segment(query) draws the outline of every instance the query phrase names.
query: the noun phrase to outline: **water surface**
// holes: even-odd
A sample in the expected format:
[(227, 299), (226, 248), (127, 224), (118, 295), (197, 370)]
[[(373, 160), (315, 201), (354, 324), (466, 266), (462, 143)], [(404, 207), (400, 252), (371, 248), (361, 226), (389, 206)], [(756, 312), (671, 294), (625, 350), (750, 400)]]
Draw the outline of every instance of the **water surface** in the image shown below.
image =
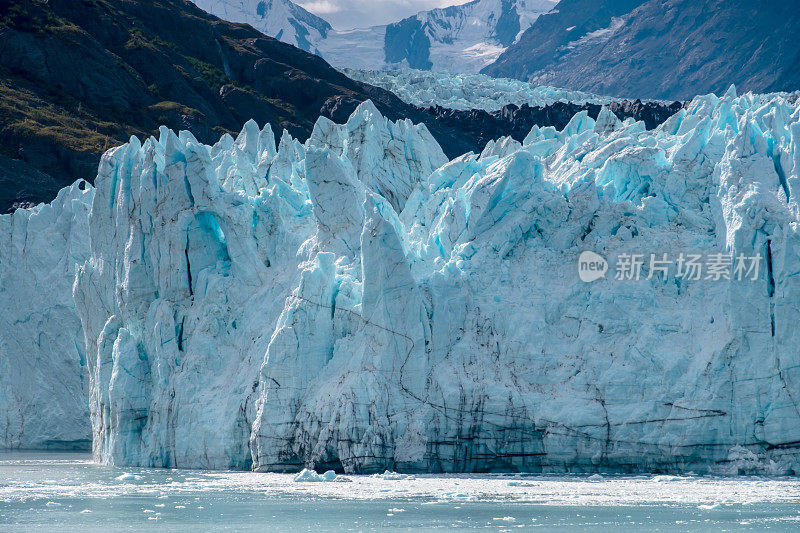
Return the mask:
[(108, 467), (95, 464), (88, 455), (44, 453), (0, 453), (0, 532), (47, 531), (171, 530), (196, 533), (209, 530), (262, 531), (361, 531), (388, 530), (441, 531), (445, 530), (542, 531), (800, 531), (800, 481), (789, 478), (714, 478), (691, 476), (580, 476), (498, 475), (346, 476), (346, 482), (295, 483), (292, 475)]

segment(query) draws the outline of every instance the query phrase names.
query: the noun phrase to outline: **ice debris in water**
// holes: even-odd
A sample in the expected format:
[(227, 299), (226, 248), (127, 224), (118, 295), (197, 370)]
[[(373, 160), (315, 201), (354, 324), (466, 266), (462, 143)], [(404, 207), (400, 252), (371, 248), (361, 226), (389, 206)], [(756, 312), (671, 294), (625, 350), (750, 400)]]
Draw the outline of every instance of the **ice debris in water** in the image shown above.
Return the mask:
[[(90, 215), (74, 222), (89, 225), (90, 255), (77, 267), (72, 315), (81, 317), (80, 345), (88, 367), (94, 450), (98, 459), (112, 464), (290, 471), (332, 465), (349, 472), (646, 470), (726, 473), (731, 460), (749, 472), (800, 473), (798, 390), (800, 382), (800, 276), (800, 110), (781, 96), (732, 93), (699, 97), (656, 130), (603, 113), (600, 123), (581, 112), (562, 130), (534, 127), (522, 144), (499, 139), (486, 150), (447, 161), (425, 127), (385, 120), (370, 103), (362, 104), (343, 126), (321, 119), (305, 144), (283, 134), (276, 148), (272, 132), (249, 122), (236, 139), (226, 135), (213, 148), (199, 143), (188, 133), (162, 130), (158, 139), (137, 140), (108, 152), (101, 162)], [(635, 254), (761, 256), (756, 279), (698, 279), (653, 275), (649, 262), (637, 280), (615, 280), (615, 260)], [(610, 260), (609, 274), (588, 284), (578, 277), (577, 258), (588, 249)], [(71, 225), (41, 231), (58, 240)], [(23, 322), (10, 330), (30, 334)]]
[(387, 470), (382, 473), (377, 473), (372, 475), (373, 478), (379, 478), (385, 480), (411, 480), (416, 479), (414, 475), (399, 473)]

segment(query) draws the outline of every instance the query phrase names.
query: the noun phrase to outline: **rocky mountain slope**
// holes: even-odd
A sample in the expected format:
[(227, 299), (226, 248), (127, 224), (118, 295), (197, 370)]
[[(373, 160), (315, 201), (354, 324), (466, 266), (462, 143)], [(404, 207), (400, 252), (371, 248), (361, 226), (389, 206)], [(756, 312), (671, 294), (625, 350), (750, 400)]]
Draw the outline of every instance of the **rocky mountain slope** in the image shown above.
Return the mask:
[(494, 63), (486, 67), (482, 72), (494, 76), (528, 80), (528, 73), (535, 72), (558, 61), (572, 50), (580, 39), (592, 35), (602, 37), (604, 30), (612, 25), (612, 21), (630, 12), (645, 0), (561, 0), (553, 10), (539, 18), (520, 37), (517, 44), (504, 51)]
[[(653, 131), (604, 110), (594, 120), (581, 111), (562, 129), (534, 127), (520, 143), (506, 137), (449, 162), (426, 128), (408, 121), (388, 122), (370, 102), (361, 104), (344, 125), (320, 117), (305, 144), (285, 134), (276, 145), (272, 130), (249, 121), (237, 138), (225, 135), (212, 147), (162, 128), (158, 139), (136, 140), (108, 152), (101, 162), (90, 213), (83, 212), (79, 187), (64, 193), (27, 237), (1, 243), (31, 255), (26, 268), (45, 274), (59, 256), (48, 248), (89, 224), (90, 255), (76, 271), (73, 308), (64, 304), (53, 311), (79, 319), (89, 380), (94, 452), (101, 461), (121, 465), (254, 469), (264, 471), (337, 468), (346, 472), (633, 471), (787, 474), (800, 472), (798, 312), (799, 279), (800, 111), (795, 103), (776, 95), (737, 95), (732, 89), (724, 97), (700, 96)], [(579, 259), (585, 250), (601, 254), (609, 270), (583, 278)], [(25, 320), (9, 320), (16, 337), (33, 341), (50, 331)], [(41, 300), (41, 284), (6, 284), (14, 301)], [(56, 342), (66, 342), (61, 322), (50, 320)], [(59, 352), (40, 349), (41, 365)]]
[[(191, 130), (198, 139), (209, 143), (225, 132), (237, 132), (248, 119), (271, 124), (277, 133), (284, 129), (305, 140), (319, 115), (344, 120), (360, 102), (370, 98), (383, 113), (395, 119), (407, 117), (426, 123), (451, 156), (475, 147), (457, 131), (446, 131), (415, 108), (402, 102), (390, 92), (351, 80), (318, 57), (266, 36), (245, 25), (224, 22), (181, 0), (135, 0), (120, 2), (101, 0), (51, 0), (45, 3), (32, 0), (4, 0), (0, 5), (0, 175), (0, 211), (4, 212), (17, 202), (50, 201), (61, 187), (79, 178), (92, 181), (101, 153), (135, 135), (144, 136), (154, 133), (160, 125)], [(30, 189), (33, 181), (41, 184), (41, 188)]]
[(721, 94), (734, 82), (740, 90), (762, 92), (800, 90), (800, 49), (794, 37), (800, 29), (800, 12), (794, 2), (755, 2), (745, 0), (562, 0), (553, 12), (541, 17), (491, 65), (482, 70), (485, 74), (529, 80), (533, 82), (621, 97), (685, 99), (712, 91)]

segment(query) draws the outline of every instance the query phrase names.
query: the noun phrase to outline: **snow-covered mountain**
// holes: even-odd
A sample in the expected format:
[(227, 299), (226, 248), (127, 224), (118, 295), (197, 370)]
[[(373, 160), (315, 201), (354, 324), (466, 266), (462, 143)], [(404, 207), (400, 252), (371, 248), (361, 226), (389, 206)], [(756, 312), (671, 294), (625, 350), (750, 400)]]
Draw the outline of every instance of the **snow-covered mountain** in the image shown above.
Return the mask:
[[(64, 357), (40, 342), (72, 332), (62, 326), (79, 315), (82, 326), (73, 357), (83, 358), (89, 374), (94, 453), (103, 461), (123, 465), (298, 470), (303, 466), (369, 472), (389, 468), (406, 471), (633, 471), (632, 470), (778, 474), (800, 472), (797, 393), (800, 382), (800, 114), (796, 103), (782, 95), (701, 96), (654, 131), (640, 123), (618, 120), (606, 108), (595, 122), (583, 112), (562, 130), (534, 127), (522, 143), (505, 138), (449, 162), (426, 128), (407, 121), (389, 122), (367, 101), (341, 126), (321, 117), (304, 144), (284, 133), (277, 147), (272, 131), (249, 121), (236, 139), (226, 135), (214, 146), (204, 146), (186, 132), (138, 140), (105, 153), (89, 213), (79, 200), (91, 198), (74, 190), (41, 211), (51, 213), (25, 232), (1, 232), (3, 249), (9, 249), (31, 278), (47, 280), (54, 264), (69, 278), (69, 261), (78, 263), (75, 283), (49, 284), (56, 321), (16, 308), (0, 331), (1, 350), (8, 350), (8, 337), (24, 339), (33, 352), (19, 351), (15, 357), (41, 359)], [(42, 301), (41, 284), (3, 282), (6, 302)], [(39, 382), (0, 382), (0, 403)], [(581, 277), (578, 260), (587, 250), (603, 256), (592, 256), (594, 278)], [(84, 234), (88, 223), (88, 258), (85, 243), (65, 251), (70, 235)], [(17, 227), (17, 218), (0, 217), (2, 228)]]
[(331, 24), (289, 0), (192, 0), (198, 7), (227, 21), (246, 23), (265, 34), (309, 52), (315, 52), (317, 43), (326, 38), (332, 30)]
[(327, 22), (287, 0), (192, 0), (200, 7), (221, 18), (236, 22), (246, 22), (266, 34), (320, 55), (333, 66), (364, 69), (377, 69), (402, 66), (451, 72), (476, 72), (491, 63), (508, 47), (517, 41), (522, 33), (541, 15), (552, 9), (557, 0), (475, 0), (465, 4), (425, 11), (391, 24), (351, 30), (333, 30)]
[(387, 64), (405, 66), (418, 69), (454, 72), (476, 72), (493, 61), (508, 47), (515, 43), (526, 29), (541, 15), (551, 10), (557, 2), (553, 0), (475, 0), (465, 4), (422, 12), (387, 26), (384, 44), (385, 60)]

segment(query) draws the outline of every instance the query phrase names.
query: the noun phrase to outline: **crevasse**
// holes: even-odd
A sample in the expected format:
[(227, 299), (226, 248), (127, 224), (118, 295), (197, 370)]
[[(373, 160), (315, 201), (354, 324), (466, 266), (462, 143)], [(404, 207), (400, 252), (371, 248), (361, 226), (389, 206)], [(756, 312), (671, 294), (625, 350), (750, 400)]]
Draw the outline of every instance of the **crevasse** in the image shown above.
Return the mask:
[[(448, 161), (424, 126), (385, 120), (367, 101), (341, 126), (321, 119), (305, 145), (284, 134), (277, 149), (271, 131), (249, 122), (237, 139), (226, 136), (213, 148), (199, 144), (189, 133), (162, 130), (159, 139), (131, 142), (103, 156), (90, 218), (91, 253), (77, 273), (73, 296), (86, 343), (94, 450), (99, 459), (113, 464), (296, 471), (304, 467), (349, 471), (680, 471), (777, 474), (798, 472), (800, 377), (798, 320), (800, 111), (782, 96), (736, 95), (732, 89), (724, 97), (702, 96), (654, 131), (603, 111), (597, 122), (579, 113), (563, 131), (535, 127), (522, 143), (502, 138), (476, 153)], [(612, 261), (623, 254), (730, 253), (764, 257), (756, 280), (688, 280), (672, 276), (626, 281), (608, 276), (588, 284), (578, 279), (577, 257), (589, 249)]]

